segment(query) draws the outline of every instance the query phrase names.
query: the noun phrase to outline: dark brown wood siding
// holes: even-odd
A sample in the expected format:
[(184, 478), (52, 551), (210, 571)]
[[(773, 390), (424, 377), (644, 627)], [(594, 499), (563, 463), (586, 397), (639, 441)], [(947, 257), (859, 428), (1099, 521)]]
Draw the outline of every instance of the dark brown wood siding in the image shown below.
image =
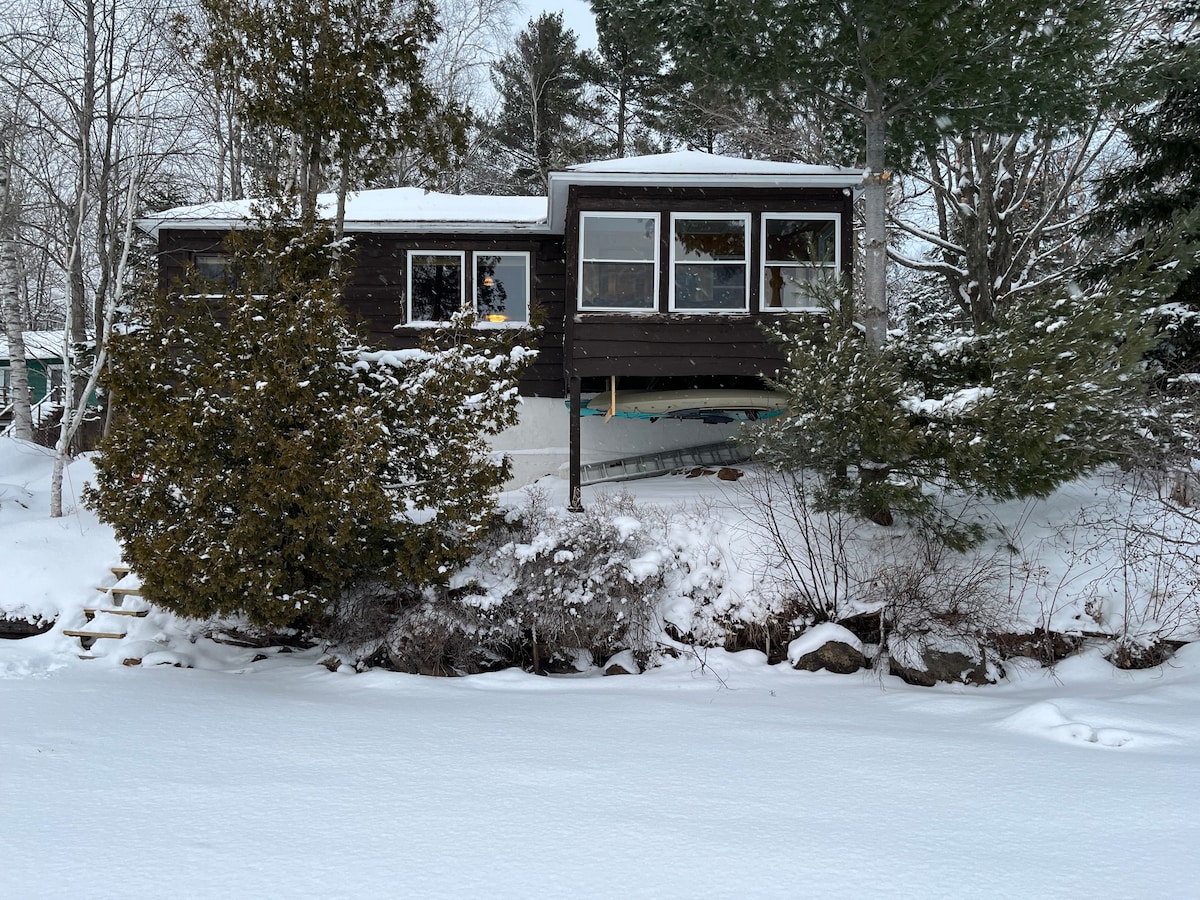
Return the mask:
[(574, 372), (582, 377), (601, 376), (772, 376), (782, 363), (782, 358), (775, 346), (769, 343), (759, 325), (761, 316), (711, 316), (587, 314), (574, 322)]
[[(759, 313), (758, 261), (761, 257), (761, 214), (765, 212), (794, 213), (839, 213), (842, 275), (849, 280), (852, 272), (852, 195), (839, 189), (788, 188), (571, 186), (568, 197), (565, 230), (567, 332), (565, 338), (567, 373), (583, 377), (603, 375), (631, 375), (651, 377), (686, 377), (771, 375), (783, 360), (759, 325), (774, 315)], [(578, 310), (579, 220), (583, 211), (654, 212), (660, 216), (659, 285), (658, 308), (655, 314), (582, 311)], [(670, 213), (707, 212), (750, 213), (750, 256), (749, 313), (702, 314), (670, 311)]]
[[(354, 260), (344, 299), (351, 323), (371, 346), (400, 350), (417, 346), (423, 329), (406, 326), (406, 267), (408, 250), (465, 250), (469, 268), (471, 252), (526, 252), (530, 254), (532, 301), (540, 311), (544, 331), (538, 347), (539, 355), (520, 384), (524, 396), (565, 397), (564, 363), (565, 273), (562, 237), (551, 235), (520, 235), (402, 234), (356, 233), (354, 237)], [(165, 286), (180, 280), (196, 253), (220, 252), (224, 232), (162, 229), (159, 238), (160, 278)]]

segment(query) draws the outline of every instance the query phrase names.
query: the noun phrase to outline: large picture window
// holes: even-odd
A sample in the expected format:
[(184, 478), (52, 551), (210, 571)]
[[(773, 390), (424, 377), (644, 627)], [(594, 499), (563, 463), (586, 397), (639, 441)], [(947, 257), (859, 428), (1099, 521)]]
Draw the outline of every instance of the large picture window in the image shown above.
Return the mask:
[(491, 254), (478, 252), (474, 253), (476, 308), (480, 324), (522, 324), (528, 321), (530, 295), (529, 254), (524, 252), (505, 252)]
[(408, 254), (408, 319), (409, 323), (443, 322), (462, 309), (465, 300), (464, 253), (460, 251), (447, 252), (413, 251)]
[(748, 310), (749, 216), (744, 214), (677, 215), (672, 215), (672, 309), (684, 311), (744, 311)]
[(812, 308), (822, 305), (815, 289), (818, 283), (835, 281), (840, 270), (840, 249), (838, 245), (839, 218), (837, 214), (794, 216), (779, 214), (763, 214), (763, 264), (761, 306), (764, 311)]
[(586, 212), (581, 214), (580, 231), (580, 288), (579, 305), (581, 309), (653, 310), (657, 308), (658, 280), (658, 216)]

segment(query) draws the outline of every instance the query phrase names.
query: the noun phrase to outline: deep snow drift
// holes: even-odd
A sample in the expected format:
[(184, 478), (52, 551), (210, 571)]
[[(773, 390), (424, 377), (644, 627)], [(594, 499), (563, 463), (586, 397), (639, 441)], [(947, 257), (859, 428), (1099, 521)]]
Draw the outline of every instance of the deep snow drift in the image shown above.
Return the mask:
[[(185, 627), (162, 618), (155, 623), (165, 660), (184, 659), (196, 668), (122, 667), (109, 658), (82, 662), (72, 641), (56, 633), (0, 644), (0, 829), (5, 845), (0, 897), (522, 896), (657, 897), (897, 896), (906, 897), (1065, 896), (1188, 897), (1199, 881), (1200, 645), (1187, 646), (1166, 666), (1139, 672), (1117, 671), (1094, 648), (1047, 671), (1031, 663), (1009, 663), (1005, 681), (990, 687), (913, 688), (890, 676), (804, 673), (766, 664), (761, 653), (698, 652), (636, 677), (572, 676), (541, 678), (514, 671), (456, 679), (326, 670), (319, 652), (277, 653), (252, 663), (256, 651), (187, 640)], [(66, 614), (91, 602), (120, 553), (109, 531), (83, 508), (56, 522), (45, 517), (49, 457), (29, 445), (0, 440), (0, 563), (5, 574), (0, 608)], [(640, 497), (671, 504), (699, 491), (728, 499), (727, 487), (666, 477), (631, 486)], [(86, 461), (70, 466), (69, 486), (78, 489), (88, 470)]]

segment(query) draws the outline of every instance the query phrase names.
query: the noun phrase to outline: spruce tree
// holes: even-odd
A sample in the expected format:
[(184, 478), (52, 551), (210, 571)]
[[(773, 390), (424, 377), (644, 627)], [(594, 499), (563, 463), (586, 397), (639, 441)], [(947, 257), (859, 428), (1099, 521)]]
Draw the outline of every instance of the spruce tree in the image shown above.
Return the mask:
[(588, 62), (586, 54), (578, 50), (576, 33), (564, 27), (561, 13), (543, 13), (516, 36), (513, 49), (493, 65), (493, 81), (502, 104), (492, 128), (492, 140), (498, 151), (509, 158), (513, 189), (524, 192), (545, 193), (550, 171), (595, 158), (602, 146), (594, 131), (599, 109), (588, 93)]
[(1120, 270), (1148, 253), (1164, 255), (1187, 274), (1171, 298), (1172, 303), (1159, 311), (1158, 326), (1161, 339), (1150, 355), (1159, 368), (1160, 385), (1188, 373), (1200, 372), (1200, 265), (1196, 265), (1200, 233), (1194, 223), (1200, 212), (1200, 49), (1200, 0), (1175, 0), (1163, 6), (1162, 35), (1145, 43), (1126, 74), (1132, 88), (1131, 109), (1122, 125), (1133, 159), (1108, 173), (1100, 182), (1099, 201), (1093, 223), (1094, 229), (1132, 236), (1135, 244), (1114, 263)]

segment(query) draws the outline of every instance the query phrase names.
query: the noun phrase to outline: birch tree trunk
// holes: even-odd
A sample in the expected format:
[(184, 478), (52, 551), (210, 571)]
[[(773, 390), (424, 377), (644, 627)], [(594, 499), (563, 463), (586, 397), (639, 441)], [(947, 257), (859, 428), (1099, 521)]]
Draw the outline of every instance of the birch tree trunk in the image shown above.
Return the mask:
[(890, 176), (886, 168), (886, 114), (881, 111), (865, 116), (867, 173), (864, 179), (864, 214), (863, 233), (864, 253), (863, 276), (863, 307), (858, 317), (864, 326), (869, 346), (876, 351), (883, 346), (888, 326), (887, 269), (887, 207)]
[(12, 231), (14, 227), (10, 199), (9, 183), (5, 161), (0, 159), (0, 301), (7, 334), (9, 363), (9, 383), (12, 413), (11, 436), (30, 442), (33, 438), (31, 403), (23, 333), (24, 323), (19, 301), (17, 259)]

